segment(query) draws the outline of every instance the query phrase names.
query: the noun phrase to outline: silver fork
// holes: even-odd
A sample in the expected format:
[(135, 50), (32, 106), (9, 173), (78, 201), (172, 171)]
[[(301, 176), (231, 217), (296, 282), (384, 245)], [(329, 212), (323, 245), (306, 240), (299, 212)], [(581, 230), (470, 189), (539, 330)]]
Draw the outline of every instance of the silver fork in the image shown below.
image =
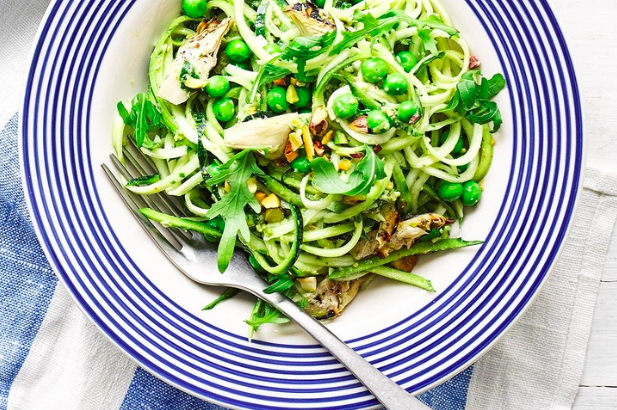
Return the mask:
[[(265, 300), (299, 325), (344, 365), (388, 410), (417, 410), (429, 408), (374, 367), (319, 322), (299, 308), (294, 302), (279, 293), (268, 294), (263, 291), (269, 285), (249, 265), (246, 257), (235, 254), (225, 274), (218, 273), (216, 249), (204, 239), (202, 235), (177, 229), (166, 229), (148, 219), (139, 212), (140, 208), (145, 206), (180, 217), (184, 216), (183, 208), (176, 199), (163, 194), (157, 194), (151, 197), (130, 194), (104, 163), (103, 168), (117, 192), (150, 237), (176, 267), (187, 276), (199, 284), (238, 288)], [(154, 168), (135, 146), (127, 146), (124, 151), (127, 165), (126, 167), (112, 154), (111, 161), (125, 180), (154, 172)]]

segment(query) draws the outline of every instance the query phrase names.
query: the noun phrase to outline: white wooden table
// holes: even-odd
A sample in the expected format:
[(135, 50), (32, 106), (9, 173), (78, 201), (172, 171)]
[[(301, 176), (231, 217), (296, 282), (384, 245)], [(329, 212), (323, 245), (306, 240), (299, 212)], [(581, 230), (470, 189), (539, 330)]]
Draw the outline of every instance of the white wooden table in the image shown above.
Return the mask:
[[(585, 113), (588, 142), (587, 149), (587, 165), (617, 172), (617, 0), (549, 0), (561, 25), (575, 61), (585, 106)], [(584, 373), (574, 410), (617, 409), (617, 229), (613, 236), (611, 247), (600, 289)]]

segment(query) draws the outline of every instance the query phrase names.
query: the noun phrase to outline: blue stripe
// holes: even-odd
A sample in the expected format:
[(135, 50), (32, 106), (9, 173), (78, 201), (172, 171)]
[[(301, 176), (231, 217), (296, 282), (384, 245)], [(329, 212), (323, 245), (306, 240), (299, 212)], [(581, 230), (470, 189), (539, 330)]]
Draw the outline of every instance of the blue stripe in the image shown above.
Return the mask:
[(0, 163), (6, 166), (0, 167), (0, 220), (2, 224), (0, 231), (0, 388), (0, 409), (6, 409), (9, 391), (30, 350), (33, 341), (41, 325), (57, 284), (57, 280), (44, 256), (30, 222), (21, 186), (17, 144), (18, 116), (14, 116), (0, 134)]

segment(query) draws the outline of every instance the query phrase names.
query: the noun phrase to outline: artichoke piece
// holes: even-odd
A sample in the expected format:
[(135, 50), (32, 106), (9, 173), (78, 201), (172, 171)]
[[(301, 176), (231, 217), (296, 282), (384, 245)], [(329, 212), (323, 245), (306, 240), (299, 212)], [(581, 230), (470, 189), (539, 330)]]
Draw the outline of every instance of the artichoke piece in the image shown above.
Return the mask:
[(327, 279), (322, 280), (318, 285), (316, 291), (305, 295), (307, 302), (306, 312), (320, 320), (329, 319), (340, 315), (341, 313), (357, 295), (362, 284), (368, 276), (350, 281), (338, 281)]
[(233, 24), (233, 19), (227, 18), (221, 22), (213, 20), (200, 24), (198, 33), (189, 39), (180, 47), (174, 60), (169, 74), (158, 89), (158, 96), (176, 105), (186, 102), (190, 96), (191, 89), (205, 87), (211, 70), (217, 65), (217, 55), (222, 40)]
[(292, 121), (300, 116), (294, 113), (290, 113), (269, 118), (258, 118), (236, 124), (225, 131), (224, 138), (225, 144), (230, 147), (236, 149), (258, 149), (268, 151), (268, 158), (278, 158), (282, 156), (290, 133), (292, 132), (291, 125)]
[(284, 12), (290, 17), (301, 32), (303, 36), (320, 36), (332, 31), (335, 27), (334, 22), (328, 17), (326, 13), (314, 4), (308, 1), (306, 2), (299, 2), (287, 7)]
[(382, 257), (386, 257), (392, 252), (401, 249), (404, 245), (408, 248), (412, 246), (419, 238), (427, 234), (433, 229), (440, 228), (451, 222), (444, 217), (434, 213), (430, 213), (419, 215), (404, 221), (398, 222), (399, 215), (394, 209), (386, 208), (385, 213), (385, 220), (380, 224), (380, 228), (369, 233), (366, 238), (361, 239), (351, 252), (351, 254), (356, 260), (360, 260), (372, 255), (378, 254)]

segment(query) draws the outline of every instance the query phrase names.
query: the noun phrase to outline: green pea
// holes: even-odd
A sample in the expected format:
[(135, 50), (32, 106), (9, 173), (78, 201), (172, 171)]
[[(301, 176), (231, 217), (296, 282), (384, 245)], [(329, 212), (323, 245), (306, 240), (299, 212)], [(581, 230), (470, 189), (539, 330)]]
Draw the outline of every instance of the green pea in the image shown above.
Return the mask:
[[(463, 151), (464, 147), (464, 142), (462, 137), (459, 137), (459, 139), (456, 144), (452, 152), (450, 153), (453, 155), (457, 155), (461, 153)], [(447, 132), (442, 133), (440, 137), (440, 142), (442, 146), (447, 140), (449, 136), (449, 132), (445, 131)]]
[(364, 61), (361, 65), (361, 71), (363, 78), (367, 81), (371, 83), (377, 83), (383, 80), (386, 76), (388, 72), (388, 67), (385, 61), (379, 58), (371, 58)]
[(453, 183), (445, 181), (441, 181), (438, 188), (438, 194), (441, 199), (446, 202), (451, 202), (455, 201), (460, 198), (463, 192), (463, 185), (460, 183)]
[(367, 119), (367, 123), (370, 130), (374, 133), (379, 134), (387, 131), (391, 128), (392, 124), (391, 119), (383, 111), (379, 110), (373, 110), (368, 114)]
[(228, 92), (230, 88), (230, 84), (228, 80), (222, 76), (218, 75), (210, 78), (206, 86), (206, 90), (208, 94), (212, 97), (216, 98), (224, 96)]
[(314, 3), (317, 7), (322, 8), (325, 6), (325, 0), (314, 0)]
[(270, 55), (281, 53), (282, 50), (280, 46), (275, 43), (268, 43), (264, 48)]
[(340, 118), (345, 119), (349, 118), (355, 115), (359, 108), (359, 103), (357, 99), (351, 94), (343, 94), (335, 99), (333, 103), (333, 110), (335, 115)]
[[(206, 220), (205, 225), (206, 225), (217, 230), (218, 231), (222, 233), (224, 231), (225, 227), (225, 223), (222, 217), (219, 216), (215, 218), (207, 221)], [(210, 242), (215, 243), (219, 243), (220, 239), (214, 236), (206, 234), (204, 234), (204, 238)]]
[(238, 39), (230, 41), (227, 46), (225, 51), (230, 60), (238, 62), (246, 61), (251, 55), (250, 49), (246, 43), (243, 40)]
[(462, 188), (463, 190), (461, 199), (464, 206), (475, 206), (479, 202), (481, 198), (482, 192), (480, 185), (475, 181), (468, 181), (463, 184)]
[(267, 94), (266, 98), (268, 107), (275, 113), (280, 113), (285, 112), (289, 108), (289, 104), (286, 98), (286, 92), (285, 88), (281, 87), (273, 87)]
[(419, 108), (415, 102), (410, 100), (408, 100), (401, 103), (398, 108), (397, 118), (401, 121), (405, 123), (410, 123), (414, 117), (416, 117), (419, 113)]
[(193, 18), (197, 18), (202, 17), (205, 13), (207, 9), (207, 0), (183, 0), (182, 5), (184, 11), (189, 17)]
[(407, 73), (411, 72), (414, 67), (418, 64), (418, 61), (416, 57), (411, 52), (407, 51), (402, 51), (397, 54), (397, 59), (403, 68)]
[(291, 167), (295, 170), (299, 172), (306, 173), (310, 172), (312, 168), (311, 166), (311, 162), (305, 157), (299, 157), (291, 163)]
[(217, 120), (224, 122), (231, 120), (235, 114), (235, 106), (233, 101), (229, 98), (221, 98), (214, 103), (213, 108), (214, 113)]
[(383, 87), (386, 92), (391, 95), (402, 95), (406, 93), (408, 89), (408, 84), (407, 80), (403, 74), (399, 73), (394, 73), (387, 76), (384, 83)]
[(248, 259), (251, 267), (255, 272), (260, 273), (265, 273), (265, 271), (257, 261), (255, 257), (251, 254), (250, 254)]
[(311, 103), (312, 95), (311, 91), (309, 87), (296, 87), (296, 93), (298, 97), (298, 101), (295, 102), (294, 105), (299, 108), (303, 108), (307, 106)]

